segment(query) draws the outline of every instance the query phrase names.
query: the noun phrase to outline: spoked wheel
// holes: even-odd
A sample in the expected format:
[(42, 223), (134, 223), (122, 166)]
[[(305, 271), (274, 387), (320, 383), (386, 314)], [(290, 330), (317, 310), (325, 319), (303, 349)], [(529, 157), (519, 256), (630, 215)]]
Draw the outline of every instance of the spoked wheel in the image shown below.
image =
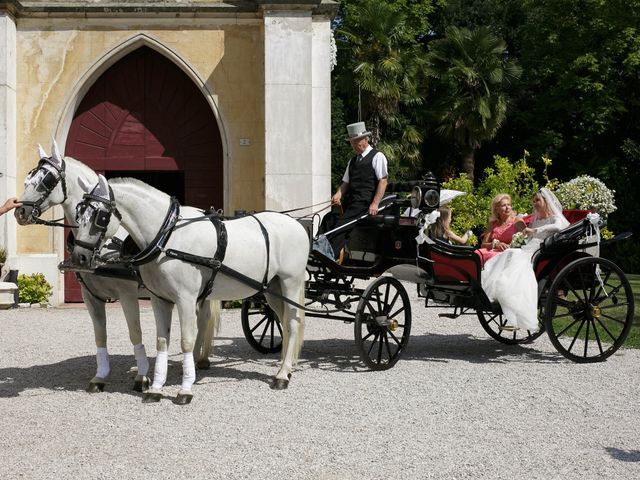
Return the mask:
[(263, 295), (256, 295), (256, 296), (243, 300), (241, 312), (241, 321), (244, 334), (249, 344), (257, 351), (264, 354), (275, 353), (280, 352), (282, 348), (282, 329), (275, 313), (268, 305)]
[(502, 326), (506, 325), (506, 320), (502, 314), (485, 311), (477, 311), (478, 318), (484, 330), (494, 339), (502, 343), (512, 345), (530, 343), (539, 337), (545, 331), (543, 326), (536, 332), (521, 329), (513, 331), (507, 330), (500, 330)]
[(392, 277), (380, 277), (368, 286), (361, 297), (356, 311), (354, 329), (356, 345), (359, 349), (361, 358), (366, 365), (373, 370), (385, 370), (390, 368), (398, 361), (407, 345), (409, 338), (411, 326), (411, 306), (406, 290), (398, 280)]
[(568, 359), (581, 363), (603, 361), (611, 355), (624, 343), (632, 324), (634, 312), (634, 299), (630, 284), (622, 270), (612, 262), (603, 258), (586, 257), (573, 261), (562, 270), (552, 283), (546, 304), (545, 325), (551, 341), (558, 351)]
[(507, 324), (505, 317), (500, 313), (477, 310), (477, 315), (481, 325), (486, 332), (493, 338), (502, 343), (512, 345), (530, 343), (536, 339), (544, 333), (544, 315), (545, 301), (548, 290), (548, 285), (543, 287), (543, 289), (539, 297), (538, 306), (538, 319), (541, 326), (537, 332), (522, 329), (513, 331), (500, 329)]

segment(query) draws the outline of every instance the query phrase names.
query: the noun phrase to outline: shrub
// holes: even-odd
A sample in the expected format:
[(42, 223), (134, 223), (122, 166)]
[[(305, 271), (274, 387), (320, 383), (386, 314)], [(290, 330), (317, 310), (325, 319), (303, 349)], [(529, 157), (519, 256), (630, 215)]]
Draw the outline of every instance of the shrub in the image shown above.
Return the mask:
[(0, 264), (4, 264), (6, 261), (7, 257), (7, 253), (5, 248), (1, 247), (0, 248)]
[(18, 276), (18, 281), (19, 303), (47, 303), (52, 293), (52, 286), (47, 281), (43, 273), (36, 273), (29, 275), (22, 274)]
[(614, 191), (609, 189), (601, 180), (586, 175), (582, 175), (564, 183), (559, 184), (555, 192), (564, 209), (583, 209), (594, 210), (604, 218), (617, 209), (614, 198)]
[(492, 198), (499, 193), (509, 193), (512, 198), (513, 209), (519, 213), (530, 213), (532, 208), (531, 201), (533, 194), (539, 187), (534, 175), (536, 170), (527, 163), (528, 154), (525, 150), (523, 157), (512, 164), (508, 158), (495, 155), (493, 166), (486, 168), (475, 190), (472, 182), (466, 178), (464, 174), (450, 179), (442, 183), (442, 188), (464, 191), (465, 195), (457, 197), (451, 202), (452, 216), (452, 229), (456, 232), (463, 232), (473, 228), (476, 232), (482, 231), (486, 228), (490, 212)]

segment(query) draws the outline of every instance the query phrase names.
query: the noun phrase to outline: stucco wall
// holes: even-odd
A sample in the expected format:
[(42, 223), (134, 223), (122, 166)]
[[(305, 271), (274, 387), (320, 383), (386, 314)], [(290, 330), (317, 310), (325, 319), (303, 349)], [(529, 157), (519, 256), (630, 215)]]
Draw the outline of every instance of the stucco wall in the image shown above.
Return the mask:
[[(40, 142), (48, 149), (53, 135), (63, 147), (74, 110), (91, 84), (111, 65), (138, 46), (147, 45), (168, 56), (193, 79), (207, 97), (218, 120), (225, 154), (225, 210), (264, 208), (264, 88), (262, 27), (258, 20), (233, 21), (202, 20), (198, 22), (163, 19), (156, 21), (89, 20), (25, 19), (17, 22), (17, 176), (19, 184), (38, 159), (34, 149)], [(57, 252), (56, 232), (51, 229), (36, 226), (18, 228), (17, 254)], [(240, 145), (240, 139), (249, 139), (249, 145)], [(53, 215), (62, 215), (54, 210)]]

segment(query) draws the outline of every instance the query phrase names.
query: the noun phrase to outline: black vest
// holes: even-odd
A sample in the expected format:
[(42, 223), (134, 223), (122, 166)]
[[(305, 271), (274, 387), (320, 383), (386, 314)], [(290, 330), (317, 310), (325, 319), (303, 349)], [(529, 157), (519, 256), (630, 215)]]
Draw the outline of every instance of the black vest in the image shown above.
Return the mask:
[(378, 151), (374, 148), (364, 157), (358, 162), (357, 155), (351, 159), (349, 166), (349, 187), (347, 193), (347, 198), (346, 203), (350, 204), (359, 203), (363, 203), (370, 204), (374, 197), (378, 182), (372, 162), (374, 157)]

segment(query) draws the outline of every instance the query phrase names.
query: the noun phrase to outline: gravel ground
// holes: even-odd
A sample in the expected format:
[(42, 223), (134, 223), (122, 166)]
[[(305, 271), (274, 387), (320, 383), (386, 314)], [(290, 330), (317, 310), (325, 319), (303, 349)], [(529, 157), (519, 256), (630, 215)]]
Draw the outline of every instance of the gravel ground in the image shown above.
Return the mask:
[[(133, 381), (128, 369), (135, 364), (122, 313), (117, 304), (108, 307), (112, 372), (105, 393), (88, 395), (84, 390), (95, 369), (95, 350), (90, 319), (83, 306), (0, 311), (0, 474), (2, 478), (101, 479), (105, 478), (291, 479), (640, 479), (640, 351), (623, 349), (602, 364), (574, 365), (556, 353), (545, 335), (527, 347), (508, 347), (488, 338), (475, 318), (443, 319), (413, 301), (414, 319), (409, 349), (396, 367), (384, 372), (368, 372), (359, 361), (351, 324), (308, 318), (302, 358), (287, 391), (270, 391), (269, 382), (277, 370), (278, 358), (264, 357), (250, 349), (242, 334), (239, 310), (226, 310), (209, 371), (199, 371), (192, 404), (178, 407), (170, 401), (178, 391), (181, 377), (179, 337), (172, 340), (166, 398), (157, 404), (141, 404), (141, 395), (130, 390)], [(144, 336), (150, 356), (155, 356), (153, 315), (148, 303), (142, 305)], [(173, 332), (180, 332), (175, 318)]]

